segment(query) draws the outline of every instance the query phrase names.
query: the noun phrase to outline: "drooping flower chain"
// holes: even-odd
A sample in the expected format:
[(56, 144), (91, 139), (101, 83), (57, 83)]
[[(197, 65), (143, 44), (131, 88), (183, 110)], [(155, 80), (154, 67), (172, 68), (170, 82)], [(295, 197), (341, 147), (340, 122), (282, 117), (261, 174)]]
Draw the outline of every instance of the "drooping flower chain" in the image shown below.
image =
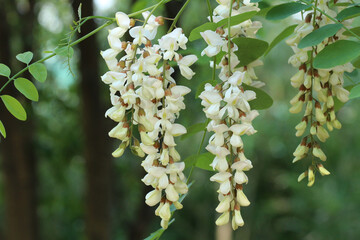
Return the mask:
[[(334, 67), (330, 69), (317, 69), (313, 68), (312, 63), (317, 54), (323, 50), (326, 46), (347, 37), (343, 33), (343, 29), (339, 30), (335, 35), (326, 39), (318, 45), (301, 49), (298, 46), (298, 42), (313, 31), (328, 24), (333, 24), (332, 20), (320, 12), (315, 10), (307, 14), (304, 20), (296, 27), (294, 36), (287, 40), (287, 44), (291, 46), (295, 54), (290, 57), (289, 61), (294, 67), (298, 67), (299, 71), (291, 79), (291, 85), (300, 90), (290, 102), (292, 106), (289, 111), (295, 114), (301, 112), (305, 105), (305, 111), (303, 119), (296, 127), (296, 136), (301, 137), (309, 127), (308, 134), (304, 137), (294, 153), (294, 163), (308, 156), (312, 156), (310, 165), (307, 170), (299, 176), (298, 181), (308, 177), (308, 186), (312, 186), (315, 181), (315, 172), (317, 171), (323, 176), (331, 174), (322, 164), (327, 158), (320, 146), (319, 141), (324, 142), (329, 138), (329, 134), (324, 125), (331, 131), (335, 128), (340, 129), (342, 124), (337, 120), (334, 107), (334, 96), (342, 102), (348, 102), (349, 93), (343, 86), (344, 82), (343, 78), (344, 72), (352, 72), (354, 68), (351, 63)], [(317, 7), (330, 16), (335, 17), (340, 9), (331, 10), (328, 5), (332, 1), (326, 0), (321, 0), (317, 2)], [(351, 26), (351, 19), (341, 22), (346, 26)]]
[[(163, 24), (163, 18), (154, 16), (147, 12), (142, 13), (146, 24), (134, 27), (134, 20), (130, 19), (125, 13), (117, 12), (116, 16), (118, 27), (109, 31), (108, 40), (111, 48), (101, 53), (107, 64), (110, 71), (101, 78), (105, 83), (110, 85), (110, 94), (113, 107), (108, 110), (105, 115), (119, 124), (109, 132), (109, 136), (122, 141), (118, 149), (113, 152), (114, 157), (121, 157), (126, 147), (130, 145), (133, 153), (141, 157), (146, 157), (142, 164), (147, 174), (142, 180), (146, 185), (150, 185), (155, 189), (146, 195), (146, 203), (150, 206), (159, 205), (154, 213), (162, 218), (161, 226), (166, 229), (171, 216), (170, 207), (173, 203), (178, 210), (183, 206), (178, 202), (180, 194), (184, 194), (188, 191), (183, 172), (185, 166), (175, 148), (176, 144), (173, 138), (186, 133), (186, 128), (174, 122), (179, 116), (179, 111), (186, 108), (183, 102), (185, 94), (190, 92), (189, 88), (176, 85), (176, 81), (170, 76), (175, 70), (169, 65), (169, 61), (175, 61), (179, 67), (181, 73), (186, 79), (191, 79), (194, 73), (189, 67), (198, 59), (195, 55), (182, 56), (175, 51), (186, 48), (187, 39), (180, 27), (158, 40), (159, 44), (152, 44), (151, 40), (155, 39), (158, 26)], [(133, 38), (133, 42), (121, 42), (120, 38), (130, 29), (129, 34)], [(134, 136), (133, 127), (137, 126), (140, 137), (140, 141)], [(126, 53), (118, 61), (117, 56), (122, 50)]]
[[(245, 157), (244, 153), (242, 136), (255, 134), (256, 132), (252, 125), (252, 120), (258, 116), (258, 112), (250, 108), (249, 101), (256, 99), (256, 92), (244, 89), (242, 83), (258, 87), (264, 85), (260, 81), (253, 81), (257, 79), (253, 68), (263, 64), (258, 60), (246, 66), (238, 67), (240, 61), (234, 52), (239, 48), (231, 41), (230, 60), (229, 59), (228, 49), (229, 39), (240, 37), (249, 37), (254, 38), (257, 30), (263, 25), (259, 22), (255, 22), (248, 20), (240, 24), (231, 27), (231, 37), (229, 37), (228, 29), (219, 28), (215, 31), (208, 30), (201, 33), (208, 46), (202, 53), (210, 57), (216, 56), (221, 50), (226, 53), (216, 67), (220, 69), (219, 77), (223, 82), (214, 87), (210, 84), (205, 84), (205, 89), (200, 95), (206, 116), (211, 120), (207, 126), (207, 130), (214, 133), (211, 137), (208, 145), (206, 149), (216, 156), (211, 165), (218, 172), (209, 179), (220, 184), (218, 198), (220, 202), (215, 211), (222, 214), (216, 221), (217, 226), (227, 224), (232, 216), (232, 226), (235, 231), (239, 226), (243, 226), (244, 222), (240, 212), (240, 208), (251, 204), (243, 191), (243, 185), (248, 183), (248, 178), (244, 172), (252, 169), (252, 162)], [(231, 5), (231, 16), (251, 11), (259, 11), (256, 3), (250, 3), (246, 1), (240, 5), (235, 1), (230, 0), (218, 0), (219, 5), (214, 10), (213, 20), (216, 22), (229, 17)], [(213, 61), (210, 65), (216, 64)]]

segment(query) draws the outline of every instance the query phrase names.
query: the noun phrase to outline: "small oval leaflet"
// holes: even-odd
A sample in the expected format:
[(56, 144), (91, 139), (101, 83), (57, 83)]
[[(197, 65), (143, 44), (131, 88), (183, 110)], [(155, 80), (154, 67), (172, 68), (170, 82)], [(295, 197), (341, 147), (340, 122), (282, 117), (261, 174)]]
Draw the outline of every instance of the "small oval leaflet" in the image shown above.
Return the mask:
[(341, 40), (329, 45), (322, 50), (315, 58), (313, 63), (315, 68), (322, 69), (328, 69), (336, 66), (345, 64), (353, 60), (360, 55), (360, 43), (352, 41), (346, 40)]
[(342, 21), (356, 17), (360, 15), (360, 7), (358, 6), (352, 6), (354, 7), (347, 8), (341, 11), (336, 17), (339, 21)]
[(23, 78), (16, 78), (14, 82), (15, 87), (21, 92), (24, 96), (33, 101), (38, 101), (39, 97), (38, 91), (37, 90), (33, 83), (27, 79)]
[(30, 64), (29, 71), (34, 78), (38, 81), (40, 82), (44, 82), (46, 80), (47, 76), (47, 70), (44, 64), (40, 63), (35, 63), (31, 65)]
[(66, 47), (56, 48), (54, 51), (56, 55), (64, 57), (72, 58), (74, 54), (74, 51), (72, 47), (70, 47), (64, 46)]
[(27, 115), (24, 109), (18, 100), (11, 96), (7, 95), (2, 95), (0, 97), (8, 110), (13, 116), (22, 121), (25, 121), (27, 117)]
[(308, 8), (312, 6), (308, 5), (306, 5), (299, 3), (293, 2), (289, 2), (291, 3), (286, 3), (275, 6), (269, 10), (266, 16), (266, 19), (271, 20), (280, 20), (288, 17), (292, 15)]
[(297, 25), (292, 25), (283, 30), (278, 36), (274, 38), (274, 39), (270, 44), (267, 50), (264, 54), (265, 56), (279, 43), (283, 40), (290, 36), (294, 31), (294, 29), (299, 25), (295, 24)]
[(3, 137), (6, 138), (6, 131), (4, 126), (1, 120), (0, 121), (0, 132)]
[(240, 62), (239, 66), (245, 66), (256, 60), (262, 56), (265, 53), (269, 46), (267, 42), (258, 39), (241, 37), (239, 38), (233, 39), (232, 42), (234, 43), (238, 46), (238, 50), (235, 53), (237, 56)]
[(319, 44), (325, 39), (333, 36), (341, 29), (343, 25), (341, 24), (328, 24), (330, 25), (326, 25), (320, 28), (315, 30), (306, 36), (299, 42), (298, 47), (300, 48), (304, 48), (314, 46)]
[(350, 92), (349, 98), (352, 99), (359, 98), (360, 96), (360, 85), (356, 85), (358, 86), (353, 87)]
[(17, 55), (16, 58), (18, 60), (21, 62), (26, 63), (24, 64), (29, 64), (33, 58), (33, 53), (29, 51), (27, 52), (25, 52)]
[(252, 109), (261, 110), (267, 109), (271, 107), (273, 103), (273, 100), (270, 95), (269, 95), (264, 91), (258, 88), (254, 87), (244, 84), (242, 84), (244, 90), (251, 90), (255, 92), (256, 94), (256, 99), (249, 101), (249, 103)]
[(196, 134), (197, 133), (204, 131), (206, 128), (207, 124), (206, 122), (204, 123), (198, 123), (191, 126), (187, 128), (187, 133), (181, 136), (181, 140), (183, 140), (187, 138)]
[(2, 76), (9, 77), (11, 73), (11, 71), (9, 67), (4, 64), (0, 64), (0, 76)]

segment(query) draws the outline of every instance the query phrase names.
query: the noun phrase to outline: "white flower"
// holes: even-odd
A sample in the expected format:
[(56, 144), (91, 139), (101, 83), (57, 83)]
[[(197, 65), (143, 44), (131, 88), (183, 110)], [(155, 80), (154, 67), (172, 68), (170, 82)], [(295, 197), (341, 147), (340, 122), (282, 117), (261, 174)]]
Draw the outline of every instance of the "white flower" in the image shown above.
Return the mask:
[(188, 55), (184, 57), (177, 62), (180, 69), (181, 74), (186, 78), (189, 80), (195, 75), (195, 74), (190, 67), (190, 66), (196, 62), (198, 58), (194, 55)]
[(145, 24), (145, 29), (148, 30), (150, 38), (149, 39), (151, 40), (155, 38), (157, 31), (158, 26), (160, 26), (160, 24), (156, 21), (156, 17), (153, 15), (149, 16), (150, 14), (150, 12), (148, 11), (144, 12), (142, 14), (145, 20), (148, 19), (146, 26)]
[(126, 14), (122, 12), (117, 12), (115, 15), (115, 16), (118, 26), (126, 30), (128, 30), (130, 27), (130, 19), (127, 14)]
[(205, 54), (209, 57), (215, 56), (216, 55), (220, 52), (221, 48), (221, 47), (224, 43), (224, 42), (220, 36), (216, 32), (209, 30), (204, 31), (206, 32), (202, 32), (200, 33), (208, 45), (202, 52), (201, 54), (202, 56)]
[(221, 172), (214, 175), (210, 178), (210, 181), (215, 181), (219, 183), (220, 185), (219, 191), (220, 193), (225, 195), (229, 193), (231, 189), (231, 185), (230, 180), (229, 180), (232, 175), (231, 173), (227, 172)]
[(120, 39), (126, 32), (128, 30), (121, 27), (118, 27), (110, 30), (109, 29), (108, 42), (109, 44), (112, 49), (119, 51), (123, 50), (122, 47), (122, 43)]
[(146, 44), (147, 43), (147, 39), (151, 40), (153, 39), (148, 38), (152, 36), (151, 35), (149, 31), (145, 29), (141, 26), (139, 26), (131, 28), (129, 32), (131, 37), (134, 38), (133, 43), (134, 44), (138, 45), (142, 44)]
[(157, 204), (161, 201), (161, 191), (155, 189), (155, 190), (152, 191), (147, 194), (145, 198), (147, 200), (145, 201), (147, 205), (151, 206), (155, 206)]

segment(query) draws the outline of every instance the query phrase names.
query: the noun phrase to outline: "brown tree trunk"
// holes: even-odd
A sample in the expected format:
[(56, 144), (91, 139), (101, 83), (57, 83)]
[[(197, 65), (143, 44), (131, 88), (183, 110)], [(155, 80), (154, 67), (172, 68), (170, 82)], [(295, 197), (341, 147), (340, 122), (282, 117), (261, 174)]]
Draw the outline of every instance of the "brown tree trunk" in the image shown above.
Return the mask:
[[(80, 85), (82, 108), (82, 122), (85, 139), (84, 148), (84, 152), (86, 164), (86, 208), (85, 219), (87, 240), (106, 240), (110, 239), (111, 221), (110, 208), (111, 210), (111, 189), (112, 161), (111, 152), (108, 147), (109, 140), (104, 122), (104, 109), (101, 104), (100, 93), (100, 88), (101, 84), (99, 71), (98, 69), (99, 49), (95, 38), (91, 37), (78, 45), (80, 52), (79, 64), (80, 74)], [(84, 1), (82, 8), (82, 16), (93, 16), (93, 5), (92, 1)], [(80, 35), (83, 36), (97, 27), (94, 21), (89, 21), (84, 24)], [(72, 3), (74, 14), (76, 17), (80, 0), (74, 0)]]
[[(2, 121), (5, 125), (7, 132), (7, 139), (1, 142), (2, 165), (4, 180), (5, 225), (4, 232), (4, 238), (7, 240), (38, 240), (36, 208), (36, 159), (34, 153), (32, 134), (32, 125), (31, 121), (21, 122), (10, 115), (2, 105), (0, 111)], [(15, 56), (10, 50), (12, 38), (17, 37), (21, 38), (24, 50), (31, 50), (32, 42), (32, 24), (34, 19), (33, 10), (33, 1), (30, 1), (30, 7), (27, 12), (19, 16), (24, 24), (21, 28), (11, 30), (6, 13), (10, 11), (17, 11), (14, 7), (13, 1), (8, 1), (0, 7), (0, 62), (4, 63), (14, 69), (16, 68), (11, 65), (11, 60)], [(17, 92), (13, 86), (8, 86), (5, 93), (14, 96), (24, 104), (24, 98)], [(31, 114), (31, 107), (26, 107), (29, 116)], [(15, 35), (16, 30), (21, 34)]]

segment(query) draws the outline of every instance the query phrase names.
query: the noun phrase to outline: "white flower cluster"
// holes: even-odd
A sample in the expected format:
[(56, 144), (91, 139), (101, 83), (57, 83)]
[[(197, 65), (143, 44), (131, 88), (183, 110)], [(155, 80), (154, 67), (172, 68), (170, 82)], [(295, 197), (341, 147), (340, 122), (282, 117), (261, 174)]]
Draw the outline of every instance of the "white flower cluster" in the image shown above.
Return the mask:
[[(169, 65), (170, 60), (176, 62), (182, 75), (187, 79), (191, 79), (195, 73), (188, 67), (197, 61), (196, 55), (181, 56), (177, 51), (181, 49), (186, 49), (187, 38), (182, 32), (182, 28), (177, 28), (160, 38), (157, 45), (150, 41), (155, 39), (158, 26), (163, 23), (163, 18), (154, 16), (147, 12), (142, 13), (146, 23), (142, 26), (135, 26), (135, 21), (129, 18), (126, 14), (118, 12), (116, 16), (118, 27), (109, 31), (108, 40), (111, 48), (101, 53), (110, 70), (102, 76), (102, 80), (110, 86), (110, 94), (113, 107), (108, 110), (105, 115), (119, 124), (108, 133), (110, 137), (116, 138), (122, 141), (119, 148), (113, 152), (113, 157), (120, 157), (129, 144), (133, 153), (146, 159), (141, 164), (148, 174), (141, 180), (147, 185), (151, 186), (155, 189), (146, 195), (146, 203), (150, 206), (160, 205), (154, 213), (162, 218), (161, 226), (166, 229), (171, 216), (170, 207), (173, 203), (177, 209), (183, 208), (179, 201), (179, 195), (187, 193), (187, 187), (183, 171), (185, 166), (175, 148), (176, 144), (173, 138), (186, 133), (186, 128), (174, 122), (179, 116), (180, 110), (185, 109), (184, 96), (191, 91), (188, 87), (176, 85), (176, 81), (171, 76), (175, 70)], [(133, 40), (132, 42), (123, 42), (119, 39), (128, 31)], [(137, 126), (140, 137), (140, 141), (134, 136), (133, 127)], [(117, 56), (124, 51), (123, 55), (119, 60)]]
[[(304, 137), (294, 153), (294, 163), (304, 158), (310, 154), (316, 157), (306, 171), (300, 175), (298, 180), (300, 181), (308, 176), (308, 186), (312, 186), (315, 181), (315, 176), (314, 171), (319, 171), (322, 176), (331, 174), (323, 166), (320, 162), (326, 160), (326, 156), (321, 149), (317, 139), (324, 143), (330, 135), (324, 126), (326, 124), (327, 129), (331, 131), (335, 128), (340, 130), (341, 124), (336, 118), (334, 106), (334, 99), (335, 95), (341, 102), (347, 102), (349, 98), (349, 92), (343, 87), (344, 81), (343, 76), (345, 72), (352, 72), (354, 69), (353, 65), (349, 63), (329, 69), (314, 69), (312, 66), (312, 59), (328, 45), (345, 38), (343, 29), (339, 30), (334, 36), (327, 38), (319, 44), (313, 47), (308, 47), (302, 49), (298, 48), (298, 43), (306, 36), (316, 29), (332, 23), (332, 20), (318, 11), (308, 13), (305, 18), (295, 29), (295, 34), (285, 42), (292, 47), (295, 54), (290, 57), (289, 61), (294, 67), (298, 67), (299, 71), (291, 78), (291, 85), (300, 90), (290, 102), (292, 106), (289, 111), (295, 114), (301, 112), (304, 107), (306, 109), (302, 120), (296, 127), (296, 136), (301, 137), (309, 127), (309, 134)], [(327, 0), (317, 1), (317, 7), (332, 17), (336, 17), (337, 13), (328, 7), (331, 1)], [(351, 26), (351, 19), (341, 22), (346, 26)]]
[[(255, 22), (248, 20), (237, 25), (231, 26), (230, 37), (228, 29), (219, 28), (215, 31), (208, 30), (200, 33), (208, 45), (202, 53), (210, 57), (218, 55), (222, 50), (225, 54), (216, 68), (220, 69), (219, 78), (223, 81), (215, 87), (210, 84), (205, 84), (205, 89), (200, 95), (206, 116), (211, 120), (207, 126), (207, 130), (214, 133), (210, 138), (209, 143), (206, 149), (216, 156), (211, 165), (218, 172), (209, 179), (220, 184), (218, 198), (220, 202), (215, 211), (222, 214), (216, 221), (217, 226), (227, 224), (232, 216), (232, 226), (235, 231), (239, 226), (243, 226), (244, 222), (240, 212), (240, 208), (251, 204), (243, 191), (243, 185), (248, 183), (248, 178), (244, 172), (252, 169), (252, 162), (245, 157), (243, 147), (242, 135), (251, 135), (257, 132), (252, 125), (252, 120), (259, 115), (257, 111), (251, 109), (249, 102), (257, 97), (254, 91), (244, 89), (243, 83), (254, 86), (262, 86), (263, 82), (253, 81), (257, 79), (253, 68), (262, 64), (262, 61), (258, 60), (246, 66), (238, 66), (240, 62), (235, 53), (239, 48), (232, 41), (230, 51), (228, 51), (229, 39), (240, 37), (255, 37), (256, 31), (262, 26), (260, 22)], [(250, 1), (245, 1), (239, 5), (237, 1), (227, 0), (218, 0), (219, 5), (214, 10), (213, 20), (216, 22), (229, 17), (231, 8), (231, 17), (249, 11), (258, 11), (257, 3), (250, 3)], [(211, 62), (210, 66), (214, 66), (215, 62)]]

